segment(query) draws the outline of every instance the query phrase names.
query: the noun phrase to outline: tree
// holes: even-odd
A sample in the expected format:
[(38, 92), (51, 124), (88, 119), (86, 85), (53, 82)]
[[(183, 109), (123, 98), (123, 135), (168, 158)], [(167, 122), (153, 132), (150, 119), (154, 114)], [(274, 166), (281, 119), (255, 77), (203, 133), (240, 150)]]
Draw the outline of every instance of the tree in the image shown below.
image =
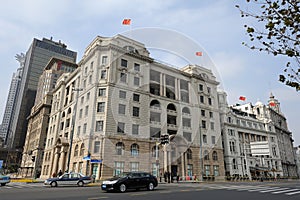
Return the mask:
[(263, 29), (248, 25), (244, 25), (251, 42), (259, 42), (254, 45), (250, 45), (244, 42), (242, 43), (251, 49), (266, 52), (276, 56), (281, 55), (290, 58), (292, 62), (287, 62), (282, 74), (279, 75), (279, 81), (284, 83), (289, 86), (295, 88), (298, 92), (300, 89), (300, 39), (300, 0), (245, 0), (254, 6), (259, 6), (259, 13), (256, 13), (243, 10), (239, 5), (235, 5), (240, 10), (241, 17), (250, 18), (255, 20), (259, 23), (256, 25), (262, 25)]

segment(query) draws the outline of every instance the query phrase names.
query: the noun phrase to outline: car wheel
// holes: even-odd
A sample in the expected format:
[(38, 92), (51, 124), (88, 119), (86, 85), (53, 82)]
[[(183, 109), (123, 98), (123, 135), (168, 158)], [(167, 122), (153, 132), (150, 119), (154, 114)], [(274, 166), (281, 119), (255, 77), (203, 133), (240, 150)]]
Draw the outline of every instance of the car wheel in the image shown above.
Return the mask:
[(154, 190), (154, 184), (151, 182), (150, 182), (147, 187), (148, 190), (150, 191)]
[(53, 182), (52, 181), (50, 185), (52, 186), (50, 187), (57, 187), (57, 183), (58, 182), (54, 181)]
[(127, 189), (125, 184), (121, 184), (119, 187), (120, 192), (125, 192), (126, 190)]
[(1, 183), (1, 186), (5, 186), (7, 184), (5, 183)]
[(84, 185), (83, 181), (80, 181), (76, 184), (80, 187), (83, 187)]

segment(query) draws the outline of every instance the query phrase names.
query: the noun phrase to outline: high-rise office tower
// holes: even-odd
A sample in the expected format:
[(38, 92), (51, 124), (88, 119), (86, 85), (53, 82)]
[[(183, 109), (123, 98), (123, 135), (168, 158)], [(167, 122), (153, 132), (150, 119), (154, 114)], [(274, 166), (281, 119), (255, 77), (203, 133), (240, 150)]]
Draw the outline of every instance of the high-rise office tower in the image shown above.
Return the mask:
[(51, 39), (47, 39), (43, 38), (42, 40), (34, 39), (32, 43), (26, 54), (22, 77), (18, 94), (14, 110), (15, 111), (13, 120), (8, 131), (9, 135), (7, 142), (7, 144), (10, 149), (14, 149), (21, 153), (21, 148), (23, 147), (26, 135), (27, 127), (28, 122), (26, 118), (30, 115), (30, 111), (33, 105), (34, 105), (38, 82), (44, 68), (51, 58), (52, 57), (62, 58), (67, 61), (76, 62), (77, 53), (73, 51), (67, 49), (66, 45), (60, 42), (56, 42)]
[(12, 78), (8, 95), (5, 109), (2, 122), (2, 126), (0, 132), (0, 137), (5, 145), (7, 142), (7, 136), (8, 136), (11, 129), (10, 127), (11, 123), (14, 118), (14, 110), (18, 93), (20, 86), (22, 74), (25, 62), (25, 56), (23, 53), (16, 55), (16, 59), (20, 64), (18, 70), (17, 68), (17, 72), (13, 73), (13, 77)]

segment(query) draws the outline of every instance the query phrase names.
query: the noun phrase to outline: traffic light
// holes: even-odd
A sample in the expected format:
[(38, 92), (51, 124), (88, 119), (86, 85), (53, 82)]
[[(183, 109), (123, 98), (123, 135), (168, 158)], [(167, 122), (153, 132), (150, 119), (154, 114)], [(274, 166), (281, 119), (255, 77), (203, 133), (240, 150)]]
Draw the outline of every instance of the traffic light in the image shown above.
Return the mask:
[(32, 162), (35, 162), (35, 156), (31, 156), (33, 157), (31, 158)]
[(160, 142), (162, 144), (168, 144), (169, 142), (169, 135), (161, 135)]

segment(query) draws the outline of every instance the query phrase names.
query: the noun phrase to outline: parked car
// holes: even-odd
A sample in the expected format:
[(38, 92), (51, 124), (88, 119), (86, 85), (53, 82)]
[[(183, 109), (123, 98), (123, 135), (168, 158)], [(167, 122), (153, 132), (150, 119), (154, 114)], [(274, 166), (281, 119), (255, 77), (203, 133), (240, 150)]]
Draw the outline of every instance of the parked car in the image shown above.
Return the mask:
[(124, 173), (118, 176), (109, 179), (104, 181), (101, 185), (101, 189), (105, 191), (114, 191), (112, 190), (123, 192), (127, 191), (127, 189), (139, 189), (143, 188), (147, 189), (151, 191), (155, 189), (154, 188), (158, 186), (158, 183), (157, 178), (149, 173), (143, 172), (127, 172), (129, 173)]
[(93, 180), (90, 179), (92, 178), (88, 176), (84, 176), (84, 175), (80, 173), (76, 173), (72, 172), (70, 173), (64, 173), (62, 176), (53, 178), (49, 178), (45, 180), (44, 185), (49, 185), (52, 187), (56, 187), (62, 185), (71, 185), (84, 186), (84, 185), (89, 183)]
[(10, 177), (5, 175), (1, 173), (0, 174), (0, 182), (1, 186), (5, 186), (6, 184), (10, 182)]

